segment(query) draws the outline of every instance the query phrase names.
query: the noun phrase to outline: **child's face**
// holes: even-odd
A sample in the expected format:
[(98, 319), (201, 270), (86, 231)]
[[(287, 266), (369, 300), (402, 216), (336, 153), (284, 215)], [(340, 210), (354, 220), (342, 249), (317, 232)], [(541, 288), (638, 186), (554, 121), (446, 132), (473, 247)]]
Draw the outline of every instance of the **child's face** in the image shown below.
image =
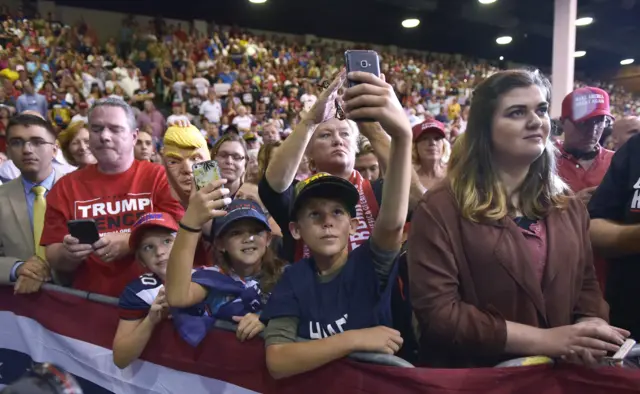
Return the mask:
[(349, 212), (342, 203), (333, 200), (321, 198), (312, 198), (301, 207), (298, 213), (297, 222), (290, 223), (290, 230), (293, 236), (297, 240), (302, 239), (308, 246), (313, 254), (327, 257), (336, 255), (342, 252), (348, 245), (350, 234), (354, 233), (357, 226), (357, 219), (351, 218)]
[(216, 246), (220, 251), (228, 253), (232, 267), (233, 265), (240, 264), (246, 267), (255, 265), (260, 263), (271, 240), (271, 235), (264, 225), (252, 219), (246, 219), (233, 223), (216, 241)]
[(163, 278), (165, 277), (167, 264), (176, 234), (169, 229), (159, 228), (151, 228), (145, 232), (137, 249), (138, 260), (150, 271)]

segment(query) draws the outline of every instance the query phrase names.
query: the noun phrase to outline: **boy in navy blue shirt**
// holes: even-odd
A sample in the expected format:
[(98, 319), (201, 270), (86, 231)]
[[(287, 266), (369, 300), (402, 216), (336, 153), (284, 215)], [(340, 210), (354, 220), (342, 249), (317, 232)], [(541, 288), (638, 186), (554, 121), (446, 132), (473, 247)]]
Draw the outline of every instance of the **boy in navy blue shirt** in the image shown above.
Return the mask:
[[(267, 367), (274, 378), (286, 377), (312, 370), (357, 351), (366, 351), (393, 354), (399, 350), (403, 342), (399, 332), (386, 326), (391, 324), (389, 305), (390, 299), (389, 284), (395, 258), (401, 246), (402, 235), (408, 208), (411, 173), (411, 126), (391, 86), (382, 79), (368, 73), (355, 72), (348, 75), (349, 80), (360, 83), (348, 89), (343, 96), (345, 114), (350, 119), (365, 119), (377, 121), (391, 137), (390, 156), (380, 210), (372, 235), (367, 242), (349, 254), (349, 235), (357, 230), (356, 206), (360, 197), (356, 188), (347, 180), (324, 173), (317, 174), (296, 185), (289, 229), (294, 239), (302, 239), (310, 249), (311, 257), (297, 262), (287, 269), (273, 291), (261, 318), (268, 323), (265, 332)], [(322, 97), (306, 116), (322, 116), (331, 100)], [(297, 337), (313, 341), (296, 342)]]

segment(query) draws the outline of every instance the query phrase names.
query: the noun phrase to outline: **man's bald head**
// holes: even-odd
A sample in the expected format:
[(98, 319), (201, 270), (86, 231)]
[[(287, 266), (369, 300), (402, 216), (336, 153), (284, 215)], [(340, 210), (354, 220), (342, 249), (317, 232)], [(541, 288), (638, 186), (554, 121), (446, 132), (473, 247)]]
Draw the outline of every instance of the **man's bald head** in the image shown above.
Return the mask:
[(632, 137), (636, 134), (640, 133), (640, 117), (630, 116), (616, 121), (613, 125), (612, 137), (615, 144), (615, 149), (617, 150), (623, 145)]

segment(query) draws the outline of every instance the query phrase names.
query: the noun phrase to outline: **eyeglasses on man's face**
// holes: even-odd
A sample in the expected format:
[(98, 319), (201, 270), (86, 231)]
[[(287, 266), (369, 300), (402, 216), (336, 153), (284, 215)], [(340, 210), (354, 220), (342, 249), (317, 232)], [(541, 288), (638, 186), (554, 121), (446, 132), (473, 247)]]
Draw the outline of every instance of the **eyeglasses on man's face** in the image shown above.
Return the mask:
[(44, 147), (48, 145), (55, 145), (55, 142), (49, 142), (44, 139), (40, 138), (33, 138), (26, 140), (19, 138), (11, 138), (8, 142), (9, 147), (13, 149), (18, 150), (22, 149), (28, 145), (34, 149), (39, 149)]

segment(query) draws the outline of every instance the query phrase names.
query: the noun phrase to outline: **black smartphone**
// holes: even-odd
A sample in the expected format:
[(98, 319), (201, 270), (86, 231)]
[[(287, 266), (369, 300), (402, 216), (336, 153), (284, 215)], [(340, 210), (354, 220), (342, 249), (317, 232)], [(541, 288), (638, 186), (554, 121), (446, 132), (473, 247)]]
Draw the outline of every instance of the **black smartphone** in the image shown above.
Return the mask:
[[(380, 64), (379, 55), (374, 50), (347, 50), (344, 54), (346, 68), (347, 72), (358, 71), (368, 72), (380, 77)], [(359, 83), (348, 80), (348, 86), (351, 87), (356, 85)]]
[(80, 244), (93, 244), (98, 241), (100, 237), (96, 223), (93, 219), (82, 219), (80, 220), (71, 220), (67, 222), (67, 225), (70, 235), (76, 238), (80, 241)]

